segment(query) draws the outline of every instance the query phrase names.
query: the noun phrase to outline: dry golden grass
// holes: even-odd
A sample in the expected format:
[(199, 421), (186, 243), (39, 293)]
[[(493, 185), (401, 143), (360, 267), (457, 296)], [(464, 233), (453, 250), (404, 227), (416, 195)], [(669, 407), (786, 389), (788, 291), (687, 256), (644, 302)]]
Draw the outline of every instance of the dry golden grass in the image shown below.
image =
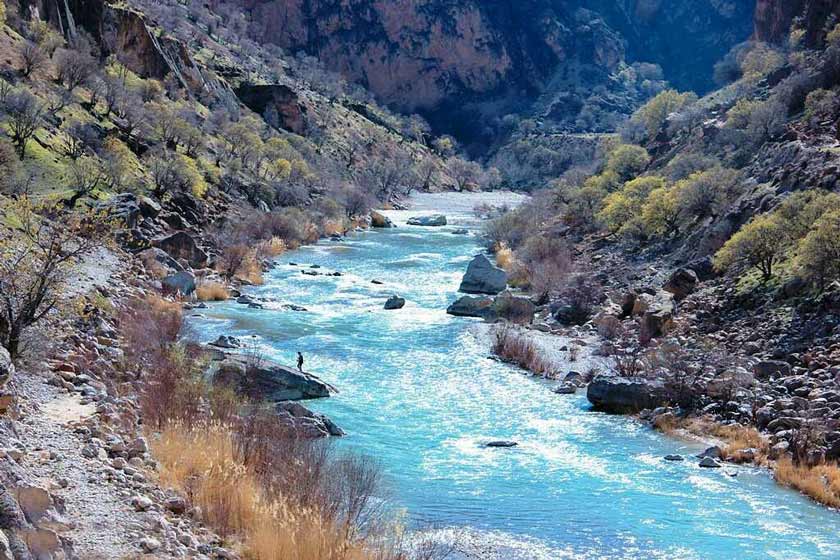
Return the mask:
[(294, 505), (278, 495), (269, 493), (235, 443), (232, 431), (221, 424), (194, 430), (171, 423), (158, 437), (152, 438), (152, 450), (160, 465), (160, 482), (184, 493), (192, 504), (200, 507), (203, 521), (230, 541), (238, 542), (244, 557), (255, 560), (366, 560), (395, 558), (391, 555), (381, 556), (382, 550), (350, 537), (351, 531), (340, 524), (327, 520), (313, 509)]
[(336, 234), (343, 235), (347, 230), (346, 224), (342, 221), (338, 220), (328, 220), (323, 224), (324, 235), (330, 236)]
[(495, 253), (496, 265), (508, 272), (512, 272), (515, 262), (515, 257), (513, 251), (503, 243), (497, 249)]
[(535, 374), (548, 378), (553, 378), (557, 376), (557, 369), (537, 345), (524, 334), (508, 327), (503, 327), (496, 331), (492, 349), (493, 353), (506, 362), (514, 364)]
[[(738, 425), (725, 425), (715, 422), (708, 417), (680, 418), (671, 415), (655, 419), (654, 427), (664, 433), (677, 436), (681, 433), (688, 434), (701, 438), (712, 437), (720, 439), (723, 443), (721, 453), (723, 460), (735, 463), (754, 463), (758, 465), (767, 463), (768, 442), (755, 427)], [(750, 453), (744, 451), (748, 449), (755, 450)]]
[(288, 248), (288, 247), (284, 240), (278, 237), (273, 237), (270, 239), (262, 242), (258, 245), (257, 254), (266, 258), (270, 258), (278, 256), (284, 253)]
[(840, 508), (840, 467), (835, 463), (818, 465), (811, 467), (803, 465), (796, 465), (790, 458), (786, 457), (777, 461), (774, 470), (774, 478), (778, 483), (795, 489), (824, 505), (835, 508)]
[(235, 277), (246, 283), (254, 285), (260, 285), (264, 282), (262, 266), (255, 252), (251, 252), (243, 259), (236, 272)]
[(226, 286), (221, 283), (212, 281), (210, 282), (204, 282), (198, 285), (196, 289), (196, 297), (201, 301), (225, 301), (231, 296)]

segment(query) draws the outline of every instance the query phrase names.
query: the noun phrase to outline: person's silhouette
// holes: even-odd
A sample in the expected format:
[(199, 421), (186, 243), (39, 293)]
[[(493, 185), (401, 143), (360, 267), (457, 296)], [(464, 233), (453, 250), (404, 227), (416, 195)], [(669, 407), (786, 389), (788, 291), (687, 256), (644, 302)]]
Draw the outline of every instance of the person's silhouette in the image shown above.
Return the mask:
[(298, 351), (297, 354), (297, 366), (300, 371), (303, 372), (302, 368), (304, 363), (304, 359), (302, 353)]

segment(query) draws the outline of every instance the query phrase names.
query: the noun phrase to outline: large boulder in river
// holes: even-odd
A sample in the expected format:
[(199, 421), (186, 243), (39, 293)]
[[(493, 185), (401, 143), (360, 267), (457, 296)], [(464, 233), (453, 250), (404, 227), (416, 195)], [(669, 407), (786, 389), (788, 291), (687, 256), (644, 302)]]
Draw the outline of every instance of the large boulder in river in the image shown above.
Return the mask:
[(460, 292), (472, 294), (484, 294), (495, 295), (505, 290), (507, 283), (507, 273), (502, 269), (494, 265), (483, 253), (475, 256), (470, 263), (459, 287)]
[(211, 374), (213, 382), (230, 386), (238, 393), (253, 399), (271, 402), (288, 401), (328, 397), (337, 390), (314, 375), (264, 360), (254, 361), (241, 356), (232, 356), (214, 365)]
[(527, 297), (514, 295), (509, 292), (505, 292), (497, 297), (484, 315), (485, 320), (492, 322), (501, 320), (508, 321), (519, 324), (528, 324), (532, 323), (537, 310), (535, 304)]
[(463, 296), (451, 304), (447, 309), (447, 314), (455, 316), (483, 318), (490, 310), (494, 302), (492, 298), (484, 296)]
[(192, 268), (202, 268), (207, 266), (208, 262), (208, 256), (197, 244), (193, 237), (186, 232), (180, 231), (168, 236), (152, 239), (152, 245), (163, 250), (175, 259), (184, 259)]
[(601, 374), (595, 377), (587, 387), (587, 398), (593, 405), (595, 409), (612, 413), (635, 413), (645, 409), (654, 409), (667, 404), (667, 400), (664, 386), (660, 381), (641, 379), (633, 379), (612, 375)]
[(436, 215), (412, 217), (406, 222), (410, 225), (432, 227), (447, 226), (447, 218), (443, 215), (438, 214)]
[(329, 418), (322, 414), (314, 412), (297, 402), (281, 402), (276, 405), (277, 412), (281, 420), (294, 431), (297, 436), (304, 438), (318, 438), (330, 436), (342, 437), (346, 433)]
[(406, 300), (403, 298), (396, 295), (392, 295), (387, 300), (384, 305), (384, 310), (397, 310), (402, 308), (405, 306)]
[(386, 216), (376, 211), (371, 211), (370, 215), (371, 221), (371, 226), (374, 228), (391, 228), (395, 227), (392, 221)]

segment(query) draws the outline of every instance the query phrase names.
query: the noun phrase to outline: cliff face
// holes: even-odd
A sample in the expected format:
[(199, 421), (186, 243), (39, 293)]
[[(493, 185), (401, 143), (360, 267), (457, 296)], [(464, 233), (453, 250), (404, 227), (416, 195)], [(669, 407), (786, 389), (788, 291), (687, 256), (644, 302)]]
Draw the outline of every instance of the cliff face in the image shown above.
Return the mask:
[(750, 37), (755, 0), (501, 0), (492, 2), (463, 0), (237, 0), (248, 12), (254, 29), (264, 41), (318, 56), (328, 67), (365, 86), (384, 101), (404, 110), (434, 113), (444, 105), (449, 108), (469, 102), (495, 100), (510, 96), (531, 98), (544, 90), (561, 73), (580, 73), (590, 88), (602, 84), (624, 62), (653, 62), (663, 66), (666, 78), (679, 88), (705, 91), (711, 87), (712, 66), (734, 45)]
[(804, 38), (807, 45), (816, 46), (824, 39), (826, 31), (833, 26), (832, 18), (840, 18), (840, 0), (758, 0), (755, 15), (755, 38), (762, 41), (780, 43), (788, 38), (792, 24), (806, 32)]

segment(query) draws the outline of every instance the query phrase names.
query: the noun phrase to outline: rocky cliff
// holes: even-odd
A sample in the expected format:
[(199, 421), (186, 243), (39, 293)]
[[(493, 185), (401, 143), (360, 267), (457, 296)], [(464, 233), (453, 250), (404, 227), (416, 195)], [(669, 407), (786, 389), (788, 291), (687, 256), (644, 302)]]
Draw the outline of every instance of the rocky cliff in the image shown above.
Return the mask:
[[(608, 87), (610, 79), (625, 62), (645, 61), (662, 65), (666, 78), (679, 88), (707, 91), (712, 84), (712, 67), (732, 46), (748, 38), (752, 29), (751, 16), (755, 0), (535, 0), (494, 2), (438, 0), (237, 0), (249, 13), (253, 32), (263, 41), (275, 43), (287, 49), (316, 55), (332, 69), (366, 86), (382, 100), (404, 110), (420, 111), (440, 123), (457, 124), (466, 102), (508, 101), (503, 110), (516, 109), (511, 97), (521, 103), (556, 85), (559, 79), (570, 74), (590, 88), (600, 85)], [(465, 129), (481, 121), (474, 116), (460, 123)]]
[(836, 23), (836, 18), (840, 16), (840, 1), (836, 0), (758, 0), (756, 7), (755, 20), (755, 37), (759, 40), (780, 43), (787, 39), (790, 33), (792, 26), (805, 32), (804, 39), (805, 43), (810, 46), (817, 46), (824, 39), (825, 35)]

